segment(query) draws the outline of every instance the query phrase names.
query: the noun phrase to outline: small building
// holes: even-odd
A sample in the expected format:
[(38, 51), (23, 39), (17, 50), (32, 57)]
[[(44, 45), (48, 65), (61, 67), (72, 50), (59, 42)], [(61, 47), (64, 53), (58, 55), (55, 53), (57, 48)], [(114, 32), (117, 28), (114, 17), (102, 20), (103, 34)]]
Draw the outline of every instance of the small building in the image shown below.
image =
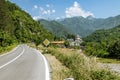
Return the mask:
[(69, 42), (71, 47), (72, 46), (80, 46), (80, 45), (83, 41), (79, 35), (78, 34), (75, 40), (73, 39), (67, 39)]
[(74, 46), (75, 42), (74, 43), (74, 39), (67, 39), (67, 41), (69, 41), (70, 46)]

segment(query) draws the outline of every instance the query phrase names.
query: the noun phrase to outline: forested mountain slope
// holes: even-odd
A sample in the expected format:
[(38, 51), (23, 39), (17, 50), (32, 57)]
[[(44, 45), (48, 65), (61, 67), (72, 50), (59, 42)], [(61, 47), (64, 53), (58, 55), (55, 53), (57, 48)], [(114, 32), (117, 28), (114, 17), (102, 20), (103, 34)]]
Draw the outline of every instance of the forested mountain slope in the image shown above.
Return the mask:
[(86, 47), (85, 51), (86, 49), (86, 51), (89, 55), (93, 55), (103, 57), (109, 57), (116, 58), (120, 58), (120, 26), (118, 26), (116, 27), (111, 29), (105, 30), (99, 30), (90, 35), (85, 38), (84, 39), (85, 42), (83, 43)]
[(1, 47), (5, 47), (11, 45), (16, 42), (25, 42), (25, 43), (29, 42), (42, 43), (42, 42), (45, 38), (52, 39), (53, 39), (54, 36), (52, 35), (53, 34), (44, 29), (42, 25), (41, 25), (37, 22), (33, 20), (31, 16), (20, 8), (15, 4), (12, 3), (6, 0), (0, 0), (0, 45)]
[(78, 34), (82, 37), (85, 37), (89, 35), (95, 31), (101, 29), (109, 29), (114, 27), (120, 25), (120, 15), (118, 15), (118, 16), (106, 18), (105, 19), (101, 18), (96, 18), (89, 16), (86, 18), (79, 16), (81, 17), (64, 18), (66, 19), (58, 20), (51, 20), (53, 21), (47, 20), (42, 20), (44, 19), (39, 20), (40, 23), (44, 25), (44, 27), (53, 33), (53, 34), (58, 35), (62, 35), (64, 36), (69, 33), (74, 34)]
[(59, 37), (65, 37), (69, 34), (75, 34), (68, 28), (67, 28), (62, 24), (54, 20), (50, 21), (49, 21), (42, 19), (37, 21), (42, 24), (44, 27), (55, 35)]
[(120, 15), (118, 15), (118, 16), (106, 18), (105, 19), (101, 18), (94, 18), (90, 16), (86, 18), (82, 17), (76, 17), (70, 18), (66, 18), (61, 21), (59, 21), (62, 25), (63, 23), (63, 25), (71, 30), (73, 31), (71, 32), (78, 34), (83, 37), (85, 37), (89, 35), (95, 31), (101, 29), (109, 29), (114, 27), (120, 25)]

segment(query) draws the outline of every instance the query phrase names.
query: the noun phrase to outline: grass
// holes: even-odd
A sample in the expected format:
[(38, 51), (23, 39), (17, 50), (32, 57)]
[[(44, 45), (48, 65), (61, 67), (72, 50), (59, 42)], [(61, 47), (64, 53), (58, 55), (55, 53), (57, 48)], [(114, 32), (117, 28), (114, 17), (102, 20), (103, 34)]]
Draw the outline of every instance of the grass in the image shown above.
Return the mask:
[[(36, 47), (41, 50), (41, 48), (44, 55), (49, 54), (53, 56), (58, 60), (59, 60), (60, 63), (67, 68), (68, 68), (68, 72), (65, 72), (60, 69), (65, 76), (63, 78), (71, 76), (75, 79), (73, 80), (120, 80), (120, 78), (116, 73), (111, 71), (108, 69), (103, 69), (99, 67), (97, 63), (96, 58), (92, 57), (88, 57), (83, 54), (80, 50), (71, 49), (61, 48), (52, 48), (54, 47), (45, 48), (41, 46), (38, 46), (40, 47)], [(63, 74), (59, 75), (55, 75), (56, 74), (60, 74), (59, 69), (54, 68), (55, 71), (58, 71), (53, 75), (52, 73), (53, 77), (57, 77), (53, 80), (61, 80), (63, 79), (59, 77)], [(57, 64), (57, 62), (54, 62), (54, 64)]]
[(120, 78), (120, 77), (115, 74), (115, 73), (110, 71), (107, 69), (103, 69), (99, 68), (95, 59), (96, 58), (91, 57), (87, 57), (78, 50), (65, 49), (59, 48), (48, 48), (47, 52), (43, 52), (46, 53), (51, 54), (55, 56), (63, 65), (70, 69), (71, 73), (75, 80), (119, 80)]
[(120, 60), (116, 59), (103, 58), (97, 58), (97, 62), (104, 63), (111, 63), (120, 64)]
[(64, 80), (66, 78), (71, 76), (70, 71), (68, 68), (63, 65), (62, 64), (58, 59), (55, 58), (57, 57), (50, 55), (52, 54), (44, 54), (48, 60), (50, 64), (52, 70), (51, 77), (52, 75), (52, 80)]
[(5, 53), (10, 51), (17, 46), (17, 44), (13, 44), (13, 45), (5, 47), (0, 47), (0, 55), (5, 54)]
[[(44, 53), (45, 52), (48, 48), (44, 47), (41, 45), (40, 45), (36, 47), (35, 44), (30, 44), (30, 43), (26, 45), (28, 45), (34, 48), (40, 49), (39, 50), (43, 53), (45, 54), (44, 55), (47, 59), (50, 64), (51, 70), (52, 70), (51, 75), (52, 80), (64, 80), (65, 78), (72, 77), (70, 69), (69, 69), (65, 66), (57, 59), (56, 58), (54, 55)], [(59, 50), (59, 49), (58, 48), (58, 50)]]

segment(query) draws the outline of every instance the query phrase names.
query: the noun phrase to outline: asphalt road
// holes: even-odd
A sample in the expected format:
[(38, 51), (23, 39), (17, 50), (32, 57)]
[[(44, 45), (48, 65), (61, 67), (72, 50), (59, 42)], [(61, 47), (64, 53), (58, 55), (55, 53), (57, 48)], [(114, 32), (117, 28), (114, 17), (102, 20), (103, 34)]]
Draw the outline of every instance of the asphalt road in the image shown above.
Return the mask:
[(38, 51), (34, 49), (29, 47), (26, 45), (19, 45), (17, 48), (10, 52), (4, 55), (0, 56), (0, 80), (50, 80), (49, 73), (49, 68), (46, 60), (44, 56)]

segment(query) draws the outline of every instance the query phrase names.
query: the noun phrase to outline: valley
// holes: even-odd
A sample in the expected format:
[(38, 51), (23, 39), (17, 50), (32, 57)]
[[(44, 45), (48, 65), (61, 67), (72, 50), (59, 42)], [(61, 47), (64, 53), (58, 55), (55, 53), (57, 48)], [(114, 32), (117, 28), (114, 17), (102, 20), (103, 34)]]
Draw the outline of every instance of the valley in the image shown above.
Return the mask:
[[(118, 15), (106, 18), (96, 18), (92, 13), (82, 10), (79, 5), (77, 1), (75, 1), (73, 6), (69, 8), (66, 8), (66, 14), (69, 14), (69, 17), (65, 17), (60, 19), (54, 19), (42, 18), (46, 15), (51, 16), (57, 12), (57, 10), (51, 8), (55, 7), (54, 6), (46, 3), (46, 5), (40, 1), (41, 6), (35, 5), (29, 5), (31, 11), (28, 11), (19, 6), (17, 3), (12, 3), (15, 1), (5, 0), (0, 0), (0, 75), (0, 79), (11, 80), (15, 79), (16, 80), (52, 80), (63, 80), (69, 78), (76, 80), (120, 80), (120, 75), (119, 77), (120, 69), (120, 15)], [(82, 15), (70, 17), (71, 10), (74, 9), (76, 13), (76, 7), (78, 11), (83, 11)], [(39, 13), (43, 16), (35, 20), (31, 13), (35, 12), (39, 9)], [(45, 8), (40, 7), (45, 5)], [(30, 4), (32, 4), (36, 1), (32, 1), (34, 2)], [(25, 2), (26, 5), (27, 0)], [(28, 6), (28, 2), (27, 4), (26, 6)], [(49, 10), (45, 9), (48, 8)], [(24, 73), (25, 75), (21, 74)]]

